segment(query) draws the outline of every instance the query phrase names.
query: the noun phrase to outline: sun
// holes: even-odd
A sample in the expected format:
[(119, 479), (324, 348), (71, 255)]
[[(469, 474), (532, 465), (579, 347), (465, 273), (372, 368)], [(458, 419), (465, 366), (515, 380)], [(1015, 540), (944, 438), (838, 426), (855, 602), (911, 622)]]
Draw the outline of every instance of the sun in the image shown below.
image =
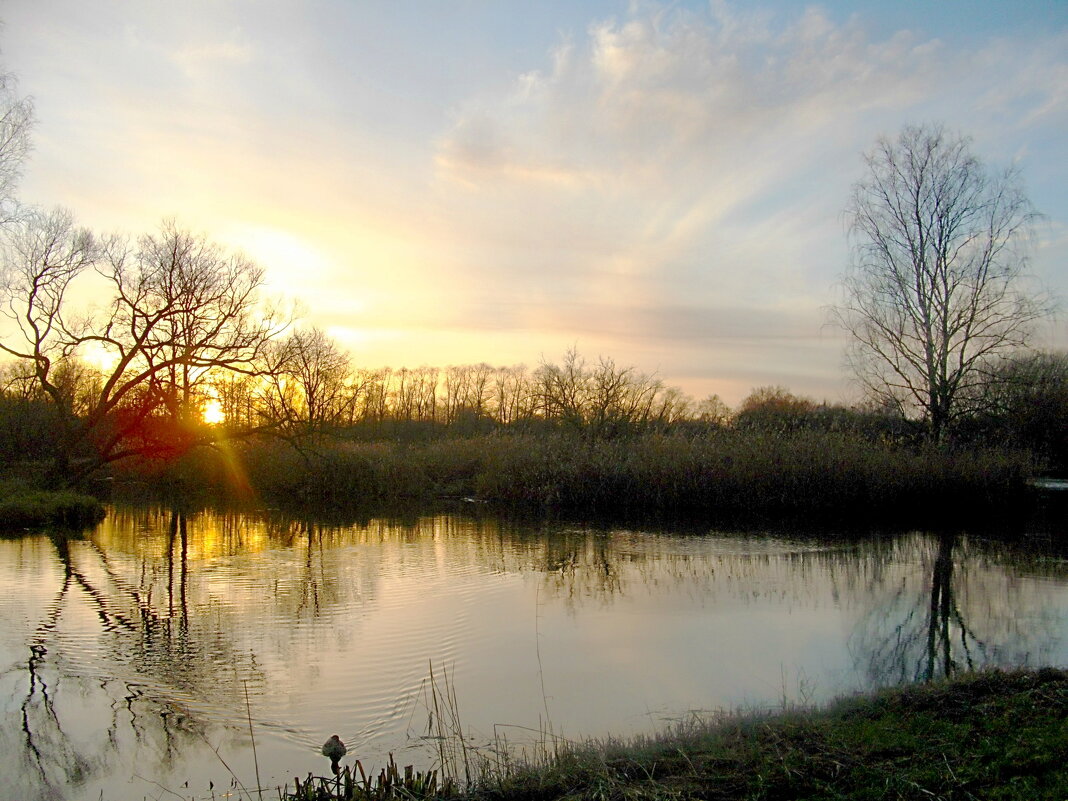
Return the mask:
[(220, 424), (225, 421), (225, 414), (219, 400), (215, 399), (209, 399), (205, 405), (202, 415), (204, 422), (210, 425)]

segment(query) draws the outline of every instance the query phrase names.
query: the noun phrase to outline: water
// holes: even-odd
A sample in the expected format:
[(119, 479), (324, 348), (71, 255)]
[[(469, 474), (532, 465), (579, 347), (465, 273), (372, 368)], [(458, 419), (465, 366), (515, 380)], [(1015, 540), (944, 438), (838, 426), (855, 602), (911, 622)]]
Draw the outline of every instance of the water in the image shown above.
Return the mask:
[(266, 788), (329, 769), (318, 748), (334, 732), (365, 765), (381, 765), (392, 751), (400, 764), (432, 765), (434, 743), (426, 738), (434, 687), (452, 693), (464, 732), (482, 748), (504, 738), (518, 746), (556, 736), (575, 738), (652, 732), (693, 711), (819, 702), (847, 692), (945, 673), (965, 666), (1068, 665), (1068, 560), (1053, 549), (998, 546), (974, 538), (916, 533), (860, 540), (578, 527), (510, 522), (490, 516), (440, 515), (329, 527), (263, 514), (200, 512), (179, 518), (166, 509), (115, 509), (90, 537), (66, 541), (43, 535), (0, 541), (0, 768), (9, 798), (46, 799), (219, 798), (260, 781)]

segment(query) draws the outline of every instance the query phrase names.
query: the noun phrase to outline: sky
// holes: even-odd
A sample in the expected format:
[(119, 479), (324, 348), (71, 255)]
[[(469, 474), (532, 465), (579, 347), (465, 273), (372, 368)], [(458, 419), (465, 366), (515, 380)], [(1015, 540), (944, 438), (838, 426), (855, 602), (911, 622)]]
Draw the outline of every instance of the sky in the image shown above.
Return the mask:
[[(253, 258), (267, 269), (267, 294), (300, 303), (304, 323), (325, 329), (362, 367), (470, 364), (508, 365), (558, 361), (572, 345), (591, 362), (601, 355), (651, 374), (699, 399), (714, 392), (733, 405), (756, 386), (779, 385), (823, 401), (850, 402), (859, 396), (844, 364), (845, 337), (827, 321), (849, 253), (843, 210), (877, 136), (893, 136), (906, 124), (940, 124), (973, 138), (973, 151), (994, 169), (1016, 164), (1040, 213), (1030, 271), (1037, 283), (1068, 299), (1068, 0), (836, 2), (675, 2), (447, 0), (193, 0), (176, 4), (135, 0), (0, 0), (0, 64), (35, 103), (34, 149), (19, 190), (23, 202), (70, 208), (81, 224), (101, 232), (149, 233), (166, 218)], [(1068, 348), (1068, 326), (1062, 315), (1041, 326), (1037, 345)]]

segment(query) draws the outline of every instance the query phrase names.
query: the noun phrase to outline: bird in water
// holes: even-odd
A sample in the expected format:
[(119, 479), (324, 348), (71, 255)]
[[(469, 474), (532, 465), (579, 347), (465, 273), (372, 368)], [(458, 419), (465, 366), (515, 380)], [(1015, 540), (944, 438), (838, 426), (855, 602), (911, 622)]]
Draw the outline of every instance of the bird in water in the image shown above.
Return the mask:
[(322, 754), (330, 759), (332, 772), (336, 775), (340, 773), (339, 763), (342, 757), (347, 753), (347, 748), (336, 733), (325, 742), (321, 750)]

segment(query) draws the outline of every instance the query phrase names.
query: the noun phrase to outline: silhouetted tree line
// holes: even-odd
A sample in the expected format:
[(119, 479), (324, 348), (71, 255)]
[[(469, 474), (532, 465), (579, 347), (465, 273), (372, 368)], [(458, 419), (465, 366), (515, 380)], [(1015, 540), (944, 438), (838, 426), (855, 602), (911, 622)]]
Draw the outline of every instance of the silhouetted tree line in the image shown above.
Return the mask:
[[(987, 369), (984, 380), (968, 400), (973, 410), (970, 415), (962, 415), (939, 435), (950, 445), (982, 445), (1016, 447), (1029, 450), (1045, 462), (1049, 469), (1060, 471), (1068, 470), (1068, 352), (1023, 351)], [(897, 407), (872, 404), (852, 407), (817, 402), (793, 394), (783, 386), (769, 386), (755, 389), (739, 406), (728, 420), (735, 429), (773, 431), (785, 434), (806, 430), (834, 431), (856, 434), (870, 440), (901, 444), (918, 443), (930, 438), (930, 429), (923, 418), (906, 418)]]
[(522, 365), (497, 368), (485, 363), (439, 367), (362, 369), (353, 367), (346, 356), (320, 330), (298, 330), (278, 344), (280, 369), (266, 381), (231, 380), (215, 387), (228, 423), (242, 427), (266, 422), (283, 431), (302, 435), (334, 432), (338, 429), (386, 423), (432, 423), (472, 434), (498, 426), (518, 426), (535, 421), (547, 421), (601, 435), (613, 435), (642, 426), (670, 424), (692, 416), (693, 402), (677, 388), (664, 386), (660, 380), (629, 367), (620, 367), (610, 358), (602, 357), (590, 365), (572, 348), (559, 363), (544, 361), (533, 371)]
[[(148, 417), (158, 428), (150, 439), (139, 433), (120, 447), (142, 460), (180, 455), (195, 445), (257, 434), (282, 437), (302, 447), (316, 448), (337, 440), (412, 439), (482, 434), (494, 431), (533, 432), (563, 429), (594, 440), (658, 431), (697, 435), (720, 428), (787, 436), (805, 431), (839, 432), (886, 444), (907, 445), (922, 442), (927, 434), (922, 422), (883, 408), (820, 403), (778, 386), (757, 387), (733, 411), (715, 395), (699, 402), (658, 379), (602, 356), (590, 364), (573, 348), (558, 362), (544, 361), (532, 370), (524, 366), (493, 367), (485, 363), (440, 367), (366, 369), (354, 366), (348, 355), (321, 330), (299, 328), (269, 344), (269, 371), (252, 376), (229, 372), (206, 378), (182, 404), (161, 406)], [(965, 444), (1004, 445), (1031, 449), (1056, 469), (1068, 467), (1068, 353), (1028, 353), (1002, 363), (976, 401), (977, 413), (957, 423), (951, 440)], [(81, 421), (90, 415), (108, 374), (72, 357), (54, 367), (55, 393), (44, 392), (25, 362), (11, 362), (0, 368), (0, 456), (6, 463), (50, 459), (63, 444), (61, 419), (69, 416)], [(213, 425), (204, 421), (204, 411), (211, 404), (224, 419)]]

